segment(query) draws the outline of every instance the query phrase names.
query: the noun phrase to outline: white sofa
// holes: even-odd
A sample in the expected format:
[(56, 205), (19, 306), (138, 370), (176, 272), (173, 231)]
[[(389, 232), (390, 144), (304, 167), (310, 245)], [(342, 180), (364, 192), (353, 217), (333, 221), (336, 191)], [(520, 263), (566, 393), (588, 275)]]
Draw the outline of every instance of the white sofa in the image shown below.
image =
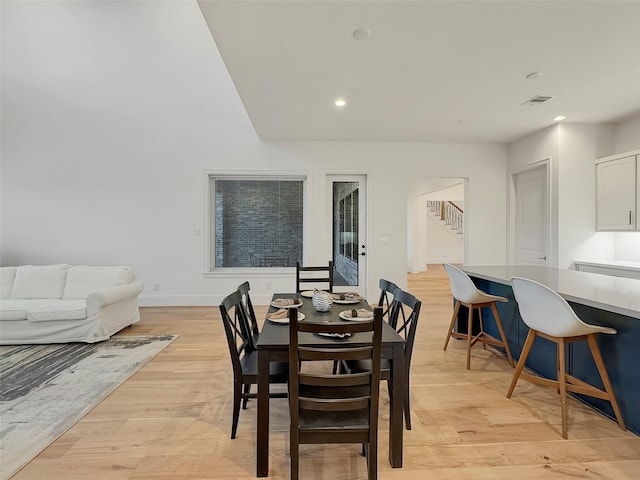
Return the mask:
[(138, 296), (143, 288), (142, 283), (135, 280), (130, 267), (71, 266), (61, 264), (57, 265), (36, 266), (0, 267), (0, 344), (33, 344), (79, 342), (92, 343), (105, 340), (123, 328), (139, 321)]

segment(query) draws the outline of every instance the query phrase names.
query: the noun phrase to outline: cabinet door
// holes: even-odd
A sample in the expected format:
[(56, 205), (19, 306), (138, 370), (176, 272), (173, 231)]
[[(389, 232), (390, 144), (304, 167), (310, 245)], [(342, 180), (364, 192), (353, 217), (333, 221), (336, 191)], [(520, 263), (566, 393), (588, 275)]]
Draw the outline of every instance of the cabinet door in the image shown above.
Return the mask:
[(636, 185), (637, 181), (636, 166), (636, 156), (632, 156), (597, 164), (597, 230), (634, 230), (636, 226)]

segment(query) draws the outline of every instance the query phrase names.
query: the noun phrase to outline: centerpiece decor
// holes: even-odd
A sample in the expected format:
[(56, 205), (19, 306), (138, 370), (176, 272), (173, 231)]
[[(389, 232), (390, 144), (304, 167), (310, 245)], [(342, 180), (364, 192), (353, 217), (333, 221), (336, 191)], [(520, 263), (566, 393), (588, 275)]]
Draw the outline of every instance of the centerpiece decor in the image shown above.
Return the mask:
[(316, 311), (321, 312), (325, 312), (329, 311), (333, 303), (333, 299), (331, 293), (326, 292), (315, 288), (312, 299), (312, 303)]

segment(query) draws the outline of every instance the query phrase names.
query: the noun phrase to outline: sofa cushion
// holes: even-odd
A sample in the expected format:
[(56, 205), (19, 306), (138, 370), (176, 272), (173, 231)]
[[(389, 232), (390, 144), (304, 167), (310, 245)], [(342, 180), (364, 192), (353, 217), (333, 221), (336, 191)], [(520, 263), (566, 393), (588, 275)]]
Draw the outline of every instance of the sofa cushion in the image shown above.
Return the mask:
[(0, 299), (5, 299), (9, 298), (15, 275), (17, 267), (13, 266), (9, 266), (5, 267), (0, 267)]
[(81, 320), (87, 317), (85, 300), (54, 300), (32, 308), (28, 313), (27, 320), (34, 322), (40, 322), (62, 320)]
[(27, 320), (29, 311), (34, 308), (54, 301), (50, 299), (5, 299), (0, 301), (0, 320), (5, 321)]
[(78, 266), (70, 266), (67, 280), (62, 297), (64, 299), (86, 299), (89, 294), (110, 287), (133, 282), (133, 275), (131, 267), (126, 267), (122, 266), (114, 267)]
[(64, 288), (68, 269), (68, 265), (57, 264), (59, 265), (35, 266), (30, 265), (24, 266), (18, 266), (10, 295), (10, 299), (61, 299)]

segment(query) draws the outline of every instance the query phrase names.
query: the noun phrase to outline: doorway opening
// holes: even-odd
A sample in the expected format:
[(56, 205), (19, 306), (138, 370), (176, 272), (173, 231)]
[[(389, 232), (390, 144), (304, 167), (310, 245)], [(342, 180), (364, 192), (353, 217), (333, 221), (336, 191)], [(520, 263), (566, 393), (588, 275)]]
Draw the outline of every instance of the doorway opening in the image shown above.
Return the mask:
[(425, 177), (411, 179), (410, 183), (408, 203), (407, 235), (408, 243), (408, 272), (415, 273), (427, 270), (427, 264), (458, 263), (463, 263), (466, 255), (465, 232), (465, 197), (467, 178), (443, 178)]

